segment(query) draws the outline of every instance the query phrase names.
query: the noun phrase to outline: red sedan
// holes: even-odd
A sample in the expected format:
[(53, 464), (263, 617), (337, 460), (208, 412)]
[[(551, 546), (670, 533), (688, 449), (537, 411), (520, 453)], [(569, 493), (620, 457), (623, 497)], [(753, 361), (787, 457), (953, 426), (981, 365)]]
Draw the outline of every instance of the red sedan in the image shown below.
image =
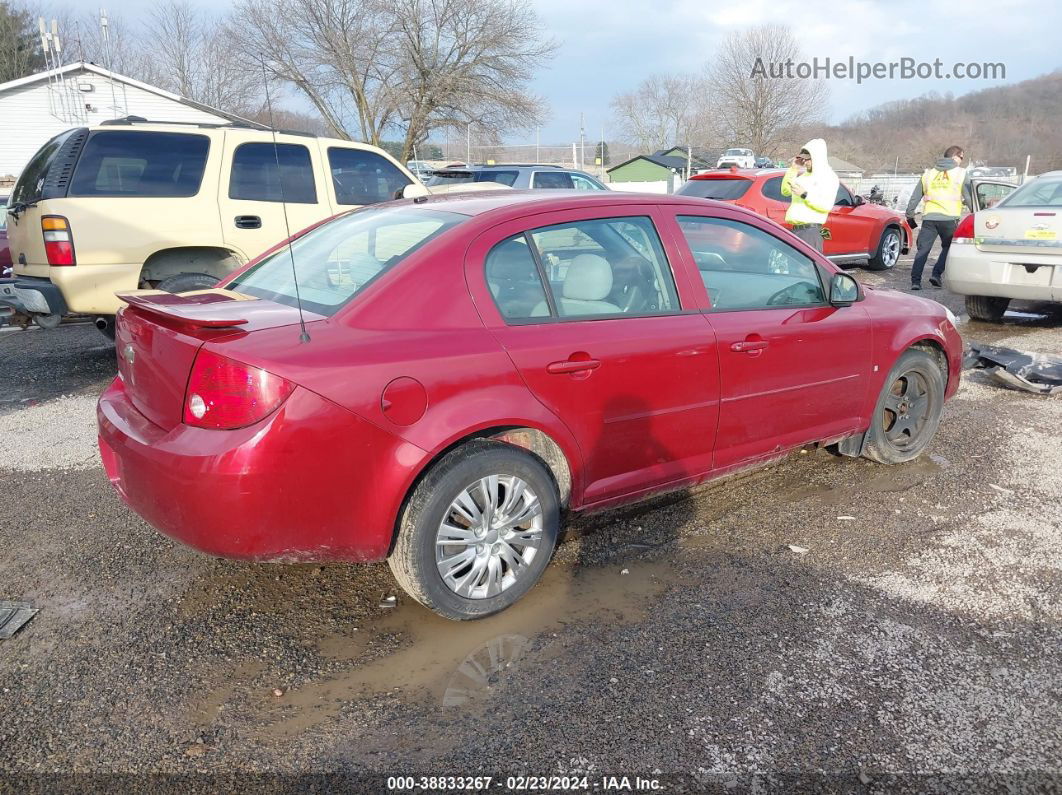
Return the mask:
[(604, 508), (713, 479), (815, 443), (884, 463), (901, 463), (919, 457), (936, 431), (943, 404), (958, 388), (961, 344), (950, 313), (938, 303), (889, 290), (868, 290), (780, 227), (738, 207), (684, 197), (505, 191), (393, 202), (341, 216), (310, 230), (229, 278), (222, 289), (177, 296), (153, 291), (130, 293), (116, 323), (119, 376), (98, 401), (100, 448), (110, 480), (133, 509), (164, 533), (209, 554), (254, 560), (389, 560), (398, 582), (417, 600), (454, 620), (486, 616), (510, 605), (537, 582), (554, 549), (563, 512)]
[[(852, 264), (865, 261), (868, 268), (874, 270), (888, 270), (895, 266), (901, 254), (908, 251), (912, 241), (912, 231), (901, 213), (882, 206), (868, 203), (842, 184), (839, 188), (835, 203), (824, 226), (826, 233), (823, 243), (823, 253), (836, 264)], [(751, 210), (784, 226), (790, 198), (781, 195), (781, 185), (784, 169), (732, 169), (695, 175), (679, 189), (678, 194), (728, 202)]]

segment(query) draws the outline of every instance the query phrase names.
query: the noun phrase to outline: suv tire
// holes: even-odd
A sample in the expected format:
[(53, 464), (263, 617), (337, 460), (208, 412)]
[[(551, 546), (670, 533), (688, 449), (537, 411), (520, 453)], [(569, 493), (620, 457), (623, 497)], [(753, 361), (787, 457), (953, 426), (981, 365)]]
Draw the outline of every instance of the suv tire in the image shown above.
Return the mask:
[(213, 288), (220, 281), (216, 277), (203, 273), (182, 273), (162, 279), (157, 285), (157, 289), (172, 293), (181, 293), (196, 290)]

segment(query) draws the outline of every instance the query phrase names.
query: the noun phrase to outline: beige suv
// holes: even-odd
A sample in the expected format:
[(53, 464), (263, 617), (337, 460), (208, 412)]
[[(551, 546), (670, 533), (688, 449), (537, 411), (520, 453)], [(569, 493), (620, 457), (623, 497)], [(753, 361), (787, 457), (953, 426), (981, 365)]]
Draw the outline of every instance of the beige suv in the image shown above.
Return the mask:
[(113, 318), (120, 305), (114, 293), (146, 286), (176, 292), (207, 287), (293, 233), (337, 213), (402, 196), (424, 195), (428, 192), (408, 170), (379, 148), (348, 141), (232, 125), (153, 123), (130, 117), (93, 127), (70, 129), (47, 142), (28, 164), (14, 188), (7, 209), (14, 282), (8, 284), (15, 310), (48, 329), (70, 314), (94, 316), (101, 331), (113, 336)]

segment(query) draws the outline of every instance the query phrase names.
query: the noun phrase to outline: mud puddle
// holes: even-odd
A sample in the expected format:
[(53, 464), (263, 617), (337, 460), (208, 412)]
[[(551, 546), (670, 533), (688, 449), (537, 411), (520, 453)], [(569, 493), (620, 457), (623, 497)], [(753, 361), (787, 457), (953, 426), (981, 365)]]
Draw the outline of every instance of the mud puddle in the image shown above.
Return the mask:
[[(865, 478), (859, 477), (857, 487), (860, 493), (898, 493), (910, 490), (937, 476), (941, 472), (951, 466), (951, 462), (942, 456), (931, 453), (904, 465), (880, 467), (880, 472)], [(842, 505), (851, 502), (853, 485), (846, 483), (841, 485), (803, 485), (780, 492), (779, 497), (783, 502), (793, 503), (811, 500), (823, 505)]]
[(402, 646), (398, 651), (353, 667), (338, 675), (296, 687), (277, 698), (259, 702), (271, 734), (290, 737), (333, 718), (347, 702), (388, 694), (412, 703), (431, 703), (447, 708), (466, 708), (485, 703), (512, 675), (564, 653), (552, 638), (568, 624), (588, 619), (606, 627), (643, 620), (646, 606), (665, 589), (672, 573), (670, 564), (633, 561), (590, 570), (556, 565), (548, 568), (541, 583), (512, 608), (490, 618), (471, 622), (451, 622), (404, 598), (393, 611), (358, 632), (321, 638), (317, 650), (328, 659), (356, 661), (367, 653), (374, 638), (398, 634)]

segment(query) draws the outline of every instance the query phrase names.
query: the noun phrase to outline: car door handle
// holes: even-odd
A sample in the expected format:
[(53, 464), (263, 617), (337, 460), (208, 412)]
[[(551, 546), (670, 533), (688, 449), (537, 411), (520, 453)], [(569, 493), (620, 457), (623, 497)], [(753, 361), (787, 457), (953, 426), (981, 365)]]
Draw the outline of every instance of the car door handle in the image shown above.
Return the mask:
[(743, 341), (734, 342), (730, 347), (732, 351), (737, 352), (752, 353), (764, 350), (768, 347), (768, 341), (760, 339), (756, 340), (748, 339)]
[(574, 360), (570, 359), (568, 360), (553, 362), (547, 365), (546, 369), (548, 373), (555, 374), (570, 374), (591, 371), (600, 367), (601, 363), (599, 360), (591, 359), (584, 359)]
[(262, 221), (260, 216), (252, 215), (241, 215), (234, 218), (234, 223), (237, 228), (244, 229), (259, 229), (262, 225)]

